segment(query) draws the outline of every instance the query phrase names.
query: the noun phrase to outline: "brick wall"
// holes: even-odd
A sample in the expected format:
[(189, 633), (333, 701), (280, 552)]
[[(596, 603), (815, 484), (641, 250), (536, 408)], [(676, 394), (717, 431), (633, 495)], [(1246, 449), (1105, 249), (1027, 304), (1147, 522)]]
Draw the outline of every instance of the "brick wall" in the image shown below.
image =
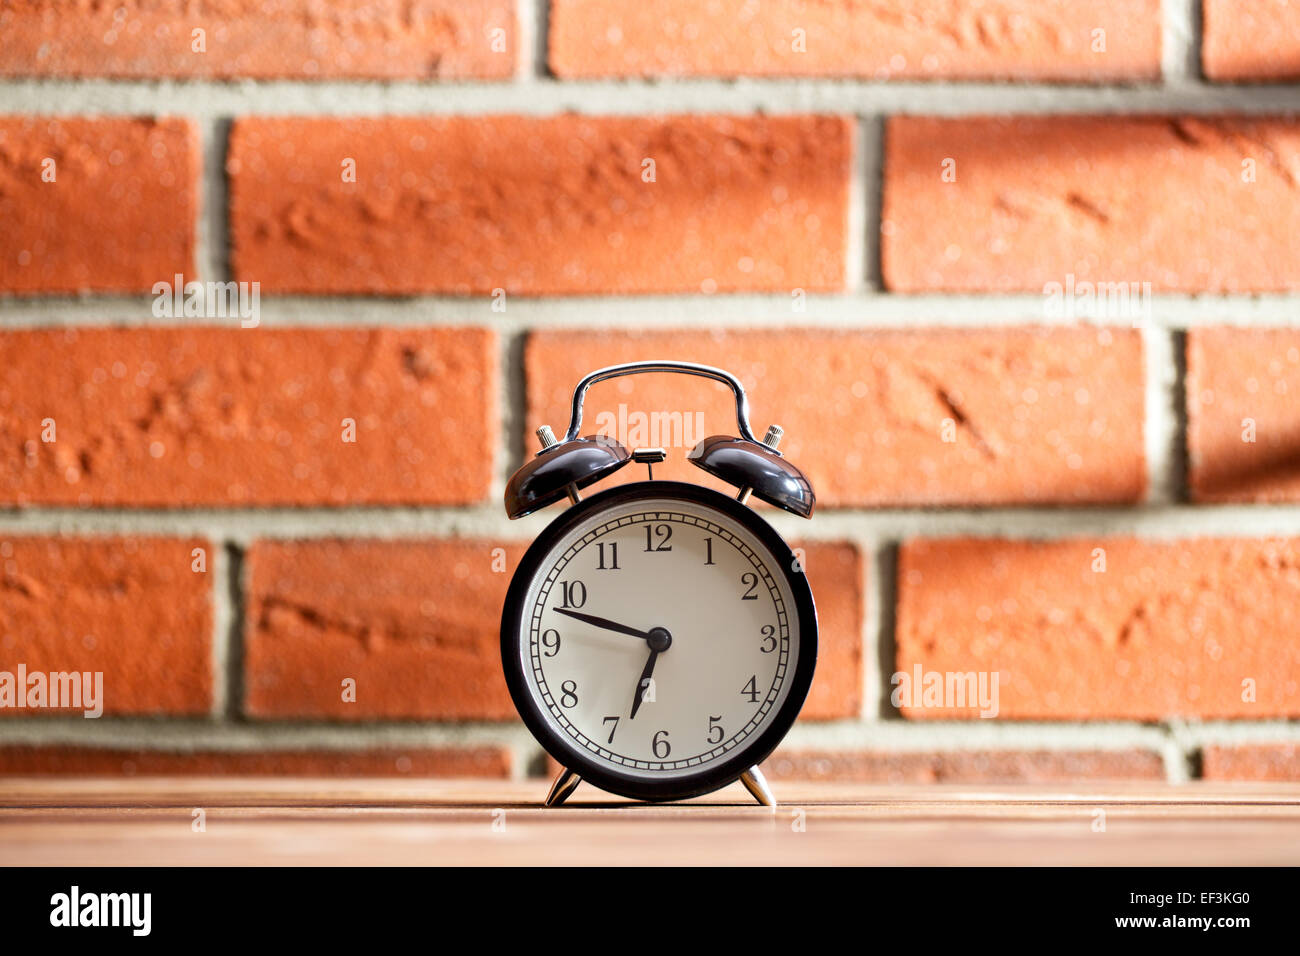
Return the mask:
[[(500, 493), (542, 421), (561, 427), (576, 378), (607, 362), (666, 356), (730, 367), (752, 390), (755, 427), (782, 422), (788, 454), (814, 478), (822, 507), (811, 524), (776, 514), (778, 528), (804, 545), (824, 624), (824, 655), (805, 715), (768, 767), (776, 776), (875, 780), (1300, 779), (1300, 384), (1300, 7), (1279, 0), (905, 0), (897, 4), (568, 0), (200, 4), (10, 0), (0, 11), (0, 666), (104, 672), (104, 716), (0, 710), (0, 773), (541, 774), (542, 754), (514, 717), (496, 657), (499, 604), (521, 550), (557, 511), (507, 522)], [(588, 411), (700, 412), (708, 432), (728, 430), (726, 398), (707, 383), (649, 380), (597, 386)], [(998, 675), (997, 717), (966, 703), (891, 700), (894, 672)], [(252, 317), (171, 309), (154, 285), (185, 279), (259, 284)]]

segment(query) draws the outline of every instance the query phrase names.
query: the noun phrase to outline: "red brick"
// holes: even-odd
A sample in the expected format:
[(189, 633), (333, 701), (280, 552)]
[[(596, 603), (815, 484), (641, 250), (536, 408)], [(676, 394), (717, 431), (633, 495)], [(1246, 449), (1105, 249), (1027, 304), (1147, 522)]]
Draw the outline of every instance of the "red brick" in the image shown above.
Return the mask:
[[(740, 376), (750, 394), (753, 430), (761, 437), (768, 423), (779, 422), (787, 431), (781, 450), (809, 476), (822, 506), (888, 506), (1135, 501), (1144, 493), (1142, 353), (1138, 334), (1129, 330), (1055, 329), (844, 331), (816, 330), (609, 333), (544, 331), (529, 338), (525, 355), (528, 395), (527, 428), (549, 422), (559, 434), (567, 427), (571, 391), (583, 374), (604, 365), (656, 356), (721, 366)], [(726, 488), (683, 460), (697, 438), (736, 431), (734, 401), (723, 386), (674, 374), (625, 378), (590, 389), (583, 425), (584, 434), (610, 430), (635, 443), (637, 432), (616, 427), (658, 413), (662, 427), (643, 444), (678, 444), (656, 475)], [(640, 480), (645, 469), (626, 467), (618, 480)], [(681, 424), (674, 433), (663, 415), (674, 413)], [(951, 420), (953, 442), (945, 442), (945, 420)]]
[[(257, 542), (248, 553), (247, 576), (250, 597), (245, 622), (245, 684), (247, 712), (254, 717), (275, 718), (497, 720), (517, 717), (502, 675), (499, 646), (500, 616), (507, 586), (524, 546), (483, 540), (323, 541)], [(342, 681), (355, 680), (356, 702), (343, 701)], [(496, 548), (505, 549), (504, 571), (493, 571)]]
[[(895, 291), (1043, 291), (1048, 283), (1086, 282), (1149, 283), (1153, 291), (1196, 292), (1276, 291), (1300, 288), (1300, 234), (1292, 225), (1300, 211), (1299, 171), (1288, 158), (1300, 151), (1300, 120), (1293, 118), (1102, 117), (895, 118), (887, 126), (882, 226), (882, 268), (887, 286)], [(941, 178), (955, 168), (956, 182)]]
[[(233, 125), (228, 162), (233, 266), (239, 278), (278, 292), (407, 294), (420, 293), (486, 294), (497, 288), (523, 295), (813, 289), (838, 290), (844, 286), (848, 174), (852, 144), (852, 122), (836, 117), (693, 116), (624, 118), (565, 115), (553, 117), (244, 118)], [(654, 182), (643, 182), (643, 159), (654, 159)], [(355, 160), (356, 182), (343, 182), (347, 159)]]
[(196, 750), (192, 751), (163, 751), (132, 748), (104, 748), (61, 745), (51, 746), (0, 746), (0, 775), (14, 776), (55, 775), (86, 776), (255, 776), (466, 777), (509, 778), (512, 758), (506, 749), (498, 747), (454, 748), (384, 748), (360, 751), (315, 749), (239, 751)]
[(1300, 79), (1300, 6), (1293, 0), (1255, 0), (1245, 3), (1235, 0), (1202, 0), (1202, 62), (1204, 72), (1209, 79), (1224, 81), (1273, 81)]
[[(517, 716), (501, 675), (499, 630), (504, 594), (525, 544), (462, 539), (413, 541), (335, 540), (257, 543), (249, 552), (247, 576), (251, 598), (245, 623), (247, 710), (252, 716), (274, 718), (506, 720)], [(808, 573), (818, 601), (822, 641), (819, 671), (803, 715), (813, 720), (856, 716), (861, 709), (861, 566), (858, 551), (850, 544), (814, 543), (805, 545)], [(356, 703), (342, 700), (342, 680), (356, 680)], [(505, 549), (505, 572), (493, 571), (495, 548)]]
[(1212, 780), (1255, 781), (1300, 781), (1300, 746), (1290, 743), (1260, 743), (1237, 745), (1213, 745), (1205, 747), (1202, 754), (1202, 777)]
[[(0, 669), (14, 675), (21, 664), (28, 672), (101, 672), (104, 715), (203, 715), (212, 707), (212, 545), (205, 540), (136, 537), (76, 538), (18, 537), (0, 534)], [(3, 709), (0, 717), (79, 716), (84, 710)], [(195, 571), (195, 548), (203, 548), (206, 571)]]
[[(159, 3), (148, 0), (115, 0), (110, 4), (69, 4), (60, 0), (8, 0), (0, 14), (0, 29), (6, 37), (0, 76), (98, 76), (151, 79), (161, 77), (297, 79), (354, 78), (501, 78), (514, 72), (517, 44), (514, 4), (506, 0), (331, 0), (326, 4), (302, 0), (286, 0), (272, 4), (249, 0), (211, 4)], [(498, 42), (505, 50), (493, 52), (494, 30), (503, 30)], [(203, 28), (201, 44), (193, 33)]]
[(177, 272), (193, 277), (199, 160), (197, 133), (189, 122), (181, 119), (0, 116), (0, 267), (0, 291), (17, 294), (94, 291), (143, 292)]
[(819, 647), (818, 664), (813, 684), (801, 713), (802, 719), (815, 721), (857, 717), (861, 714), (863, 689), (862, 644), (864, 571), (861, 553), (854, 545), (834, 542), (794, 542), (792, 546), (802, 548), (805, 553), (804, 565), (818, 610)]
[[(490, 483), (494, 445), (496, 359), (492, 333), (474, 329), (82, 329), (0, 333), (0, 439), (15, 452), (0, 462), (0, 503), (18, 504), (172, 507), (195, 505), (453, 504), (481, 500)], [(355, 420), (356, 442), (344, 442), (344, 418)], [(43, 442), (47, 418), (55, 420), (56, 442)]]
[[(701, 3), (690, 0), (644, 0), (633, 5), (619, 0), (552, 0), (550, 30), (550, 66), (561, 77), (697, 75), (722, 76), (844, 76), (880, 79), (1018, 79), (1102, 82), (1120, 79), (1155, 79), (1160, 75), (1160, 0), (908, 0), (887, 4), (864, 4), (855, 0), (771, 0), (762, 4)], [(1094, 52), (1094, 30), (1104, 30), (1104, 52)]]
[(766, 776), (780, 780), (926, 784), (931, 783), (1044, 783), (1100, 779), (1164, 780), (1165, 776), (1161, 755), (1145, 750), (1087, 751), (959, 751), (937, 752), (858, 751), (788, 751), (781, 749), (762, 765)]
[[(1127, 719), (1152, 721), (1177, 716), (1208, 718), (1263, 718), (1300, 716), (1300, 647), (1293, 638), (1300, 628), (1300, 540), (1200, 539), (1169, 542), (1100, 538), (1051, 542), (963, 539), (908, 542), (901, 550), (898, 578), (896, 656), (898, 671), (999, 673), (998, 717), (1013, 719)], [(979, 708), (913, 707), (901, 708), (909, 718), (977, 717)], [(1097, 549), (1104, 549), (1105, 572), (1094, 571)], [(1255, 701), (1243, 700), (1251, 686), (1252, 681)]]
[(1220, 329), (1190, 329), (1187, 338), (1187, 400), (1190, 492), (1195, 500), (1205, 502), (1283, 502), (1300, 500), (1300, 463), (1295, 456), (1300, 437), (1300, 412), (1293, 397), (1300, 394), (1300, 332), (1286, 329)]

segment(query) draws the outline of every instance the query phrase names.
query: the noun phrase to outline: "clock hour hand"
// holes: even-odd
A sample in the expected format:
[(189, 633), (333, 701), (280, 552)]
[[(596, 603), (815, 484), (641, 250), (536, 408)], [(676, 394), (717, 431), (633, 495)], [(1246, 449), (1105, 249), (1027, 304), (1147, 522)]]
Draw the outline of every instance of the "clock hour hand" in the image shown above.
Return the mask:
[(639, 630), (596, 616), (562, 608), (552, 608), (555, 612), (569, 616), (597, 627), (639, 638), (648, 641), (651, 636), (649, 632)]
[(647, 686), (650, 682), (659, 655), (673, 644), (671, 633), (664, 627), (655, 627), (648, 633), (647, 640), (650, 647), (650, 654), (644, 669), (637, 683), (630, 714), (630, 719), (635, 717), (645, 696)]
[(633, 701), (630, 714), (630, 719), (634, 719), (639, 709), (659, 655), (660, 650), (652, 648), (649, 657), (635, 688)]

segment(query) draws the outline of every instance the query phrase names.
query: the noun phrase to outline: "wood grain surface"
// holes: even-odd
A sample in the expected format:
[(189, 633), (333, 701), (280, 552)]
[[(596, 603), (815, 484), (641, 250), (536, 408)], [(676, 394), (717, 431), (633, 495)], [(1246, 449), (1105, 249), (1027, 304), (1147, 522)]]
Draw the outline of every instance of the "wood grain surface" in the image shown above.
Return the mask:
[[(143, 778), (9, 778), (0, 785), (0, 865), (499, 865), (526, 864), (670, 865), (674, 864), (1275, 865), (1300, 863), (1300, 784), (1097, 784), (995, 787), (844, 785), (783, 782), (776, 791), (783, 804), (773, 812), (755, 805), (738, 785), (689, 803), (661, 805), (632, 804), (583, 785), (563, 808), (541, 808), (546, 781)], [(204, 830), (194, 831), (195, 809), (203, 809)]]

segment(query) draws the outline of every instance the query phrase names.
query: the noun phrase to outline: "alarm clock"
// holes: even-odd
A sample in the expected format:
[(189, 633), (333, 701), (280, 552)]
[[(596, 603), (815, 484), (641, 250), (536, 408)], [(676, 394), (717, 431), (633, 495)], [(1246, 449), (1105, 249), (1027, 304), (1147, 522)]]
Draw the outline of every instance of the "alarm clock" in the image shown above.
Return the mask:
[[(762, 805), (777, 804), (758, 767), (791, 728), (809, 692), (817, 655), (817, 613), (802, 563), (783, 538), (747, 504), (754, 497), (803, 517), (812, 517), (815, 499), (811, 483), (777, 448), (783, 431), (774, 424), (760, 443), (750, 430), (747, 396), (738, 378), (721, 369), (677, 361), (648, 361), (612, 366), (589, 373), (575, 388), (568, 431), (560, 441), (545, 424), (536, 431), (543, 447), (507, 483), (504, 506), (512, 520), (564, 500), (570, 504), (527, 549), (511, 581), (502, 614), (501, 653), (508, 690), (525, 725), (561, 768), (544, 803), (559, 806), (583, 780), (614, 794), (649, 801), (685, 799), (740, 781)], [(734, 497), (705, 486), (654, 479), (652, 466), (667, 459), (663, 448), (627, 448), (609, 435), (580, 436), (586, 392), (597, 382), (634, 374), (667, 372), (701, 376), (727, 384), (735, 395), (738, 434), (704, 438), (687, 456), (692, 464), (738, 489)], [(648, 478), (583, 497), (582, 491), (631, 463), (645, 464)]]

